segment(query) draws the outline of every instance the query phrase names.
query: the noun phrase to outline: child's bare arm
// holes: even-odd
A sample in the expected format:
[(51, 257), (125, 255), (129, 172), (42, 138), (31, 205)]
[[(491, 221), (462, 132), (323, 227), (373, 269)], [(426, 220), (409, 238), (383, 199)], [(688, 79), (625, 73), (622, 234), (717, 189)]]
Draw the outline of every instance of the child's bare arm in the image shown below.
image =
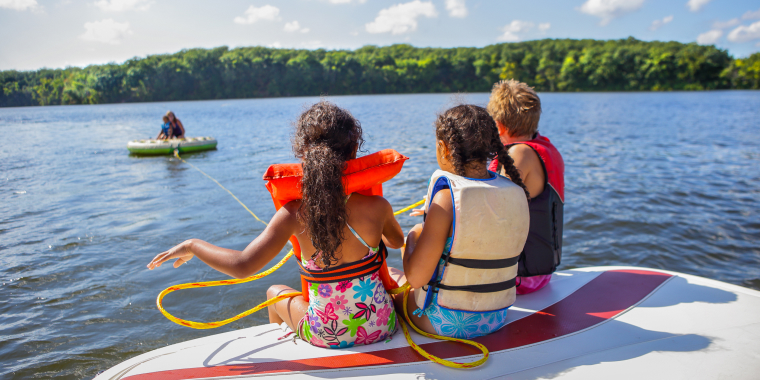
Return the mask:
[(277, 212), (265, 230), (242, 251), (223, 248), (198, 239), (190, 239), (156, 256), (148, 265), (149, 270), (156, 268), (168, 260), (176, 259), (174, 266), (176, 268), (196, 256), (209, 266), (221, 272), (236, 278), (245, 278), (259, 271), (278, 254), (285, 245), (288, 239), (296, 230), (297, 221), (295, 219), (294, 211), (287, 205)]
[(545, 176), (543, 172), (543, 168), (540, 159), (533, 149), (524, 144), (517, 144), (509, 149), (509, 155), (514, 161), (515, 166), (520, 173), (521, 178), (532, 198), (536, 197), (543, 192)]
[(404, 244), (404, 238), (403, 231), (400, 226), (393, 213), (392, 205), (386, 201), (384, 206), (385, 221), (383, 229), (382, 238), (387, 247), (395, 249), (402, 247)]

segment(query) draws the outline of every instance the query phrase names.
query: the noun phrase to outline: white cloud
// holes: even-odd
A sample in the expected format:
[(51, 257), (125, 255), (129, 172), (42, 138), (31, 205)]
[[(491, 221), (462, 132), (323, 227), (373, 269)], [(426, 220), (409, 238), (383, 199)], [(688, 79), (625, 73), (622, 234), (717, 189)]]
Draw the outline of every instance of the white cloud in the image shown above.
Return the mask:
[(465, 3), (465, 0), (446, 0), (446, 8), (449, 13), (449, 17), (465, 18), (468, 14), (468, 10)]
[(38, 4), (36, 0), (0, 0), (0, 8), (5, 8), (19, 11), (23, 11), (29, 9), (33, 9), (37, 8)]
[(268, 45), (267, 46), (267, 47), (274, 48), (282, 48), (282, 44), (279, 42), (277, 41), (272, 43)]
[(760, 21), (758, 21), (748, 26), (742, 25), (731, 31), (727, 36), (727, 40), (734, 42), (746, 42), (758, 39), (760, 39)]
[(279, 15), (280, 9), (271, 5), (265, 5), (258, 8), (251, 5), (244, 13), (244, 17), (239, 16), (234, 18), (234, 22), (240, 24), (252, 24), (260, 20), (276, 21), (280, 19)]
[(99, 0), (92, 3), (103, 11), (111, 11), (115, 12), (135, 10), (142, 11), (147, 11), (154, 2), (150, 0)]
[(715, 29), (698, 35), (697, 39), (697, 43), (703, 45), (710, 45), (716, 43), (724, 33), (720, 30)]
[(655, 31), (664, 25), (669, 23), (675, 18), (672, 15), (665, 17), (662, 19), (654, 20), (651, 25), (649, 29), (652, 31)]
[(526, 21), (514, 20), (509, 24), (502, 28), (503, 34), (496, 39), (500, 41), (513, 42), (520, 41), (519, 33), (525, 32), (529, 30), (534, 27), (534, 23)]
[[(352, 0), (329, 0), (330, 3), (335, 4), (346, 4), (351, 3), (354, 1)], [(358, 0), (357, 3), (364, 3), (367, 1), (365, 0)]]
[(550, 29), (551, 25), (551, 24), (547, 22), (545, 23), (539, 23), (538, 28), (541, 32), (544, 32)]
[(742, 17), (743, 20), (756, 19), (760, 19), (760, 9), (756, 10), (758, 11), (748, 11), (743, 14)]
[(109, 18), (101, 21), (90, 22), (84, 23), (85, 33), (79, 36), (79, 38), (86, 41), (106, 43), (116, 45), (120, 44), (122, 39), (128, 35), (134, 34), (131, 30), (128, 22), (120, 23)]
[(723, 29), (735, 26), (739, 24), (740, 24), (740, 20), (737, 18), (735, 18), (724, 22), (720, 21), (717, 21), (713, 23), (713, 29)]
[(587, 0), (580, 8), (581, 12), (601, 18), (600, 25), (605, 26), (613, 19), (637, 10), (643, 5), (644, 0)]
[(298, 21), (291, 21), (293, 22), (289, 22), (284, 25), (284, 30), (287, 32), (294, 32), (299, 30), (300, 29), (300, 25)]
[(414, 0), (412, 2), (394, 5), (386, 9), (382, 9), (378, 14), (374, 21), (365, 25), (366, 31), (370, 33), (390, 33), (396, 35), (411, 32), (416, 30), (418, 25), (417, 20), (421, 15), (430, 18), (437, 17), (437, 12), (432, 2), (423, 2), (419, 0)]
[(301, 27), (298, 21), (293, 21), (285, 24), (284, 29), (284, 31), (289, 32), (295, 32), (308, 33), (310, 29), (308, 28), (301, 28)]
[(688, 0), (687, 5), (692, 12), (696, 12), (698, 11), (708, 3), (713, 0)]

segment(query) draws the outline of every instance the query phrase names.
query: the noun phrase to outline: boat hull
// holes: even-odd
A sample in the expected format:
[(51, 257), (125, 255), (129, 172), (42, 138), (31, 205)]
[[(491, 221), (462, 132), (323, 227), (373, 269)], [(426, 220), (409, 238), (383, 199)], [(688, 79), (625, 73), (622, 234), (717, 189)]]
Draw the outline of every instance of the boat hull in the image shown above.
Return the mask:
[[(493, 334), (476, 339), (490, 349), (490, 358), (484, 366), (468, 370), (451, 369), (426, 360), (410, 348), (401, 333), (397, 333), (392, 341), (345, 349), (333, 350), (314, 347), (304, 342), (280, 338), (285, 334), (278, 325), (272, 324), (214, 335), (158, 349), (126, 361), (99, 375), (96, 379), (239, 379), (269, 376), (317, 377), (323, 378), (393, 376), (397, 378), (417, 379), (421, 377), (441, 379), (474, 378), (503, 378), (520, 379), (556, 377), (585, 379), (591, 377), (639, 378), (643, 376), (659, 378), (755, 378), (760, 371), (760, 292), (708, 279), (667, 271), (627, 267), (595, 267), (556, 272), (547, 288), (519, 297), (508, 313), (509, 324)], [(459, 361), (477, 361), (478, 352), (468, 346), (426, 338), (412, 332), (414, 341), (434, 355)]]

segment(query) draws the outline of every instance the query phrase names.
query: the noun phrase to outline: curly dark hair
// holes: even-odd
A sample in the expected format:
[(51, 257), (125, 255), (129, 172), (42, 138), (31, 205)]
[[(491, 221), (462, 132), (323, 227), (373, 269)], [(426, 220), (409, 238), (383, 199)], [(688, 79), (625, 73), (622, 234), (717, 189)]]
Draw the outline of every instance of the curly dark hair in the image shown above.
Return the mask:
[(348, 220), (346, 205), (347, 198), (343, 185), (343, 172), (349, 159), (353, 158), (356, 152), (364, 144), (361, 125), (349, 112), (329, 102), (323, 100), (313, 105), (301, 115), (296, 123), (296, 129), (293, 138), (293, 150), (297, 158), (301, 159), (303, 167), (302, 192), (302, 202), (296, 216), (305, 224), (312, 243), (320, 254), (323, 267), (328, 268), (337, 262), (336, 253), (344, 239), (344, 228)]
[(497, 159), (500, 167), (504, 168), (506, 173), (513, 183), (523, 188), (529, 201), (530, 196), (512, 159), (509, 155), (505, 146), (501, 143), (496, 124), (485, 108), (473, 105), (460, 105), (450, 109), (439, 115), (435, 123), (437, 139), (443, 141), (448, 145), (450, 153), (449, 158), (453, 165), (457, 175), (465, 176), (467, 165), (474, 163), (481, 163), (485, 164), (488, 160)]

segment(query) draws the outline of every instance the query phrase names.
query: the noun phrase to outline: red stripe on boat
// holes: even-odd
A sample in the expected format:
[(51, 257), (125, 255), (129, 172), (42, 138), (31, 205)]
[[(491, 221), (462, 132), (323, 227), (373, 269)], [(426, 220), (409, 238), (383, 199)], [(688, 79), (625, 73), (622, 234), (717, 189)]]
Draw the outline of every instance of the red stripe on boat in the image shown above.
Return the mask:
[[(495, 333), (474, 340), (483, 344), (493, 353), (558, 338), (588, 328), (612, 318), (644, 299), (671, 276), (663, 273), (639, 270), (616, 270), (604, 272), (567, 297), (540, 311), (513, 322)], [(124, 380), (176, 380), (286, 372), (341, 369), (428, 361), (409, 347), (327, 357), (296, 360), (182, 369), (157, 372), (125, 377)], [(479, 350), (471, 346), (441, 341), (419, 345), (430, 354), (446, 359), (479, 354)]]

